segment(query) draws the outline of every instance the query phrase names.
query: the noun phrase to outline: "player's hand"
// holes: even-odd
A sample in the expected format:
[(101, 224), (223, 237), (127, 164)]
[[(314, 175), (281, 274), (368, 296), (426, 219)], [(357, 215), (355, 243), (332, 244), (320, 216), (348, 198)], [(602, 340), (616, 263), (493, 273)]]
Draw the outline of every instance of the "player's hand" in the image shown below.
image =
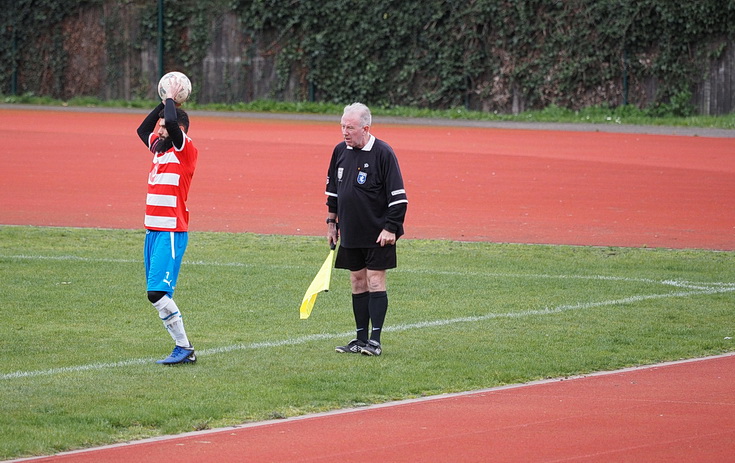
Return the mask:
[(181, 91), (182, 91), (184, 87), (182, 83), (177, 79), (172, 79), (171, 85), (169, 89), (170, 93), (167, 98), (170, 98), (174, 100), (176, 107), (180, 107), (181, 105), (180, 103), (176, 103), (176, 98)]
[(382, 247), (389, 245), (395, 245), (396, 241), (396, 234), (386, 230), (382, 230), (376, 242)]

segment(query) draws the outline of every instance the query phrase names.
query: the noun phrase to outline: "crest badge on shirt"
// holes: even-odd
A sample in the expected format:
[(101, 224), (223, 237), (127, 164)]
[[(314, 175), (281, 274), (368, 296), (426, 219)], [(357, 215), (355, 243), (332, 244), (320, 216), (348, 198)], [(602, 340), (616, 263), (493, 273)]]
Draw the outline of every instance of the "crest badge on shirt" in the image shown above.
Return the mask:
[(362, 185), (365, 184), (367, 177), (367, 173), (365, 172), (359, 172), (357, 178), (357, 180), (358, 184)]

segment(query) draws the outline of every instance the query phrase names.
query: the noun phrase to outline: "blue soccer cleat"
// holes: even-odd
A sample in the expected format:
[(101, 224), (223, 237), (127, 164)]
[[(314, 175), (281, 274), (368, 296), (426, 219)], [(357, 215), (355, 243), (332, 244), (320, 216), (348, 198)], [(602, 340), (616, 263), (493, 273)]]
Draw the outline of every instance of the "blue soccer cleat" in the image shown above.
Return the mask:
[(158, 364), (171, 365), (185, 363), (192, 363), (196, 362), (196, 357), (195, 352), (192, 346), (190, 346), (187, 348), (176, 345), (171, 354), (167, 358), (157, 361)]

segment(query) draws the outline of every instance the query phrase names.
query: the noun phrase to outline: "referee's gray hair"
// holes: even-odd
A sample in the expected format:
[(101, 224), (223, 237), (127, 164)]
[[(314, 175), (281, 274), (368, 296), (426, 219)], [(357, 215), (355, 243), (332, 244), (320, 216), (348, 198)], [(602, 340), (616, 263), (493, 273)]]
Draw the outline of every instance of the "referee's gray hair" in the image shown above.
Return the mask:
[(344, 107), (343, 115), (349, 113), (356, 112), (359, 114), (361, 126), (371, 126), (371, 113), (369, 108), (364, 104), (357, 102), (351, 104)]

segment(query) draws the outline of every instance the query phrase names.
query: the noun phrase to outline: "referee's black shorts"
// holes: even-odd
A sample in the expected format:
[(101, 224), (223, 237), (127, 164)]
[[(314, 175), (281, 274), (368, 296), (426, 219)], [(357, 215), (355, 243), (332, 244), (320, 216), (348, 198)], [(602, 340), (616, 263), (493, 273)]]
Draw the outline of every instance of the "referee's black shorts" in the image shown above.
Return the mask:
[(396, 245), (387, 245), (383, 247), (378, 246), (369, 248), (346, 248), (339, 246), (335, 263), (335, 268), (346, 269), (353, 271), (357, 271), (366, 268), (370, 270), (385, 270), (397, 267)]

